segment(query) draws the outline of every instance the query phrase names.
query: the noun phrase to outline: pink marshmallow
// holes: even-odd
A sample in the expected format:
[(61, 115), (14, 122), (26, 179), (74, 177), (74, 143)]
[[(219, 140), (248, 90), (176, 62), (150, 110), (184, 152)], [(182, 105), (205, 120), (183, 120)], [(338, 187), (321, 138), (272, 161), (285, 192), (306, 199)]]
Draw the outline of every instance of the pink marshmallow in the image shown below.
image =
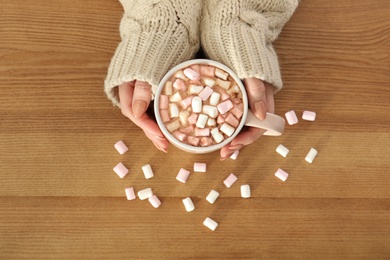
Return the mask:
[(187, 135), (191, 134), (192, 131), (194, 131), (194, 126), (192, 125), (186, 125), (188, 126), (181, 127), (180, 130), (181, 132)]
[(188, 77), (191, 80), (197, 80), (199, 77), (200, 76), (199, 73), (194, 70), (190, 68), (186, 68), (183, 72), (187, 78)]
[(225, 179), (223, 183), (224, 183), (227, 188), (230, 188), (232, 185), (233, 184), (237, 181), (238, 178), (232, 173), (228, 176), (229, 177)]
[(161, 202), (156, 195), (152, 195), (152, 196), (148, 198), (148, 200), (154, 208), (158, 208), (161, 204)]
[(117, 153), (124, 154), (127, 150), (128, 152), (128, 148), (123, 141), (122, 142), (121, 140), (117, 142), (114, 146), (117, 151), (119, 152)]
[(206, 172), (206, 163), (194, 163), (194, 172)]
[(188, 97), (184, 99), (180, 102), (180, 104), (183, 109), (187, 109), (192, 103), (192, 96), (191, 96), (189, 97)]
[(223, 101), (224, 101), (230, 98), (230, 96), (225, 90), (221, 88), (219, 91), (221, 95), (220, 99)]
[(294, 110), (290, 110), (289, 112), (285, 113), (285, 116), (289, 125), (293, 125), (297, 123), (298, 123), (298, 119), (296, 115)]
[(177, 180), (183, 183), (186, 183), (187, 180), (190, 174), (191, 173), (183, 168), (181, 168), (177, 176), (176, 177)]
[(132, 200), (136, 198), (134, 191), (134, 188), (132, 187), (128, 188), (126, 188), (125, 191), (127, 199), (128, 200)]
[(178, 140), (182, 142), (185, 140), (186, 136), (187, 135), (179, 131), (175, 131), (172, 133), (174, 137)]
[(198, 95), (203, 101), (207, 100), (211, 95), (213, 92), (213, 91), (210, 87), (206, 86)]
[(185, 83), (184, 80), (180, 79), (176, 79), (173, 84), (173, 87), (178, 90), (186, 90), (187, 88)]
[(124, 178), (129, 171), (121, 162), (117, 164), (113, 169), (116, 174), (121, 178)]
[(243, 104), (241, 103), (242, 104), (235, 105), (231, 112), (237, 119), (240, 119), (242, 117), (243, 113)]
[(220, 114), (217, 118), (217, 123), (220, 124), (224, 123), (225, 122), (225, 118), (221, 115)]
[(190, 136), (188, 136), (187, 139), (188, 144), (194, 146), (198, 146), (200, 141), (200, 139), (196, 137)]
[(211, 66), (204, 65), (200, 66), (200, 71), (203, 76), (214, 77), (215, 75), (215, 67)]
[(210, 129), (208, 128), (195, 128), (195, 136), (196, 136), (202, 137), (207, 136), (205, 137), (210, 136)]
[(217, 106), (218, 109), (221, 114), (224, 114), (234, 107), (233, 103), (229, 99), (221, 103)]
[(208, 137), (202, 137), (200, 140), (200, 146), (205, 147), (210, 146), (212, 143), (212, 138)]
[(275, 175), (277, 177), (281, 180), (284, 181), (286, 181), (289, 175), (288, 173), (279, 168), (276, 172)]
[(160, 110), (160, 113), (161, 119), (163, 122), (164, 123), (168, 122), (169, 121), (170, 121), (169, 111), (167, 110)]
[(315, 121), (316, 115), (316, 113), (311, 111), (304, 111), (302, 117), (302, 119), (310, 121)]
[(232, 126), (236, 128), (239, 124), (239, 120), (237, 120), (237, 118), (231, 113), (230, 112), (226, 118), (225, 117), (225, 122)]
[(196, 124), (198, 118), (198, 114), (194, 113), (190, 115), (188, 119), (188, 122), (191, 124)]
[(168, 109), (169, 100), (167, 95), (160, 95), (160, 99), (159, 102), (160, 100), (159, 107), (161, 109)]

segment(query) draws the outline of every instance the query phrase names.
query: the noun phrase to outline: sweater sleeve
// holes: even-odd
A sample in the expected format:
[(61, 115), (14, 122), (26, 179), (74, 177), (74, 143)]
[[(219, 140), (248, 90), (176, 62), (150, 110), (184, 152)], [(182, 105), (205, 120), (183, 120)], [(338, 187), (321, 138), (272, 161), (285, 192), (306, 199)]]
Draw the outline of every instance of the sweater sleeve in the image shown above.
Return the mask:
[(289, 19), (295, 10), (298, 4), (298, 0), (242, 0), (238, 1), (224, 0), (206, 0), (201, 27), (201, 38), (202, 46), (207, 56), (228, 66), (235, 71), (240, 78), (256, 77), (265, 81), (275, 86), (277, 91), (282, 88), (282, 83), (278, 59), (272, 44), (276, 40), (284, 25)]
[(136, 80), (145, 81), (152, 85), (152, 93), (154, 94), (160, 80), (169, 69), (181, 62), (189, 59), (194, 56), (199, 47), (199, 27), (202, 5), (202, 1), (182, 0), (120, 0), (124, 9), (124, 14), (119, 27), (121, 40), (111, 61), (108, 71), (104, 86), (105, 91), (108, 97), (115, 105), (119, 106), (118, 87), (122, 83)]

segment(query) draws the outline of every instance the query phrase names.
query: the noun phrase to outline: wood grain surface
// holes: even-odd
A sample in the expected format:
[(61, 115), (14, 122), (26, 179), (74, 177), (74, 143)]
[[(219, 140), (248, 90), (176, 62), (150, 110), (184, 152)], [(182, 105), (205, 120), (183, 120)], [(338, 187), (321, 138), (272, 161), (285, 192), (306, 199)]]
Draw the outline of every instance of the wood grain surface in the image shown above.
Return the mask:
[[(220, 161), (218, 152), (205, 155), (186, 154), (171, 146), (168, 155), (158, 151), (142, 132), (123, 116), (105, 97), (103, 83), (110, 60), (119, 41), (118, 25), (122, 15), (122, 7), (118, 1), (88, 0), (0, 0), (0, 259), (178, 259), (182, 258), (263, 259), (390, 259), (390, 83), (390, 4), (389, 0), (302, 1), (275, 44), (279, 56), (285, 88), (276, 95), (276, 113), (281, 115), (293, 108), (300, 118), (303, 110), (317, 111), (317, 120), (313, 122), (300, 120), (297, 125), (287, 125), (283, 137), (263, 137), (254, 144), (244, 148), (236, 161), (230, 160)], [(130, 186), (138, 190), (151, 186), (163, 204), (156, 210), (146, 201), (127, 201), (123, 189)], [(208, 166), (207, 173), (193, 173), (186, 184), (177, 183), (175, 176), (181, 167), (192, 170), (193, 162), (205, 162)], [(121, 180), (111, 169), (119, 162), (123, 162), (131, 172)], [(117, 140), (124, 140), (131, 149), (124, 155), (118, 155), (113, 146)], [(185, 211), (181, 200), (188, 195), (193, 199), (196, 209), (191, 214)], [(229, 190), (221, 183), (232, 171), (240, 178)], [(143, 177), (141, 166), (148, 163), (152, 165), (155, 177), (148, 181)], [(213, 206), (204, 200), (211, 188), (220, 191), (220, 196)], [(312, 165), (305, 163), (304, 158), (312, 146), (320, 152)], [(247, 183), (252, 187), (252, 198), (241, 199), (239, 186)], [(214, 233), (201, 224), (207, 216), (220, 223)], [(291, 174), (284, 184), (273, 175), (279, 167)], [(281, 143), (291, 150), (286, 159), (278, 155), (274, 149)]]

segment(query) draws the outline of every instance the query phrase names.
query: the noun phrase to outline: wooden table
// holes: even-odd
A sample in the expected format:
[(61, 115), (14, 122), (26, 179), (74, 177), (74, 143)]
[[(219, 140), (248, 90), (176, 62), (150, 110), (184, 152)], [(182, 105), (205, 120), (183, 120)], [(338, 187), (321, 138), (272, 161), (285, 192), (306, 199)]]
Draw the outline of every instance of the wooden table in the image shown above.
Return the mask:
[[(279, 55), (285, 88), (276, 95), (276, 113), (281, 115), (293, 108), (300, 117), (303, 110), (317, 111), (317, 120), (313, 122), (300, 120), (297, 125), (287, 125), (283, 137), (265, 137), (242, 150), (237, 160), (220, 161), (218, 152), (205, 155), (186, 154), (171, 146), (167, 155), (157, 150), (149, 140), (106, 99), (102, 86), (110, 59), (119, 41), (118, 26), (122, 11), (119, 1), (94, 0), (59, 0), (55, 1), (31, 0), (0, 0), (0, 259), (7, 259), (131, 259), (135, 258), (156, 259), (196, 258), (311, 259), (390, 259), (390, 105), (390, 5), (388, 0), (303, 1), (275, 44)], [(162, 206), (156, 210), (146, 201), (127, 201), (123, 189), (132, 185), (137, 191), (150, 186), (162, 201)], [(205, 162), (208, 166), (207, 173), (193, 173), (186, 185), (176, 182), (175, 177), (181, 167), (191, 169), (194, 162)], [(119, 162), (123, 162), (131, 171), (121, 180), (111, 169)], [(118, 140), (124, 140), (131, 149), (124, 155), (119, 155), (112, 146)], [(146, 181), (140, 167), (148, 163), (152, 165), (156, 177)], [(232, 171), (240, 178), (229, 190), (221, 183)], [(239, 188), (244, 183), (249, 183), (253, 191), (250, 199), (241, 199)], [(181, 201), (187, 195), (193, 199), (196, 209), (191, 213), (186, 212)], [(212, 188), (220, 191), (220, 196), (213, 206), (204, 199)], [(304, 158), (312, 146), (320, 152), (312, 165), (306, 163)], [(207, 216), (220, 223), (213, 233), (201, 224)], [(273, 175), (279, 167), (291, 174), (285, 183)], [(278, 143), (291, 149), (286, 159), (275, 152)]]

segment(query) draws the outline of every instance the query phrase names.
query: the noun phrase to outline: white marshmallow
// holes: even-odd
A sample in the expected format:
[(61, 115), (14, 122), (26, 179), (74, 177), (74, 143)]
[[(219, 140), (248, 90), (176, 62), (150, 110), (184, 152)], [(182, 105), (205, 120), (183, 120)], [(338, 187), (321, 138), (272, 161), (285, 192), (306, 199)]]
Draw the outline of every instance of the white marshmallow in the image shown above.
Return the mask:
[(169, 106), (169, 110), (170, 118), (175, 118), (179, 116), (179, 111), (178, 106), (174, 103), (170, 103)]
[(219, 132), (218, 128), (217, 127), (211, 130), (211, 134), (214, 140), (218, 143), (222, 142), (224, 139), (223, 135)]
[(194, 210), (195, 208), (193, 203), (190, 197), (188, 197), (182, 200), (182, 201), (184, 205), (187, 212), (190, 212)]
[(196, 127), (203, 128), (205, 127), (208, 119), (208, 116), (204, 114), (199, 114), (196, 124)]
[(127, 200), (132, 200), (136, 198), (135, 196), (134, 189), (133, 187), (128, 187), (130, 188), (125, 188), (125, 192), (126, 194)]
[(186, 125), (187, 123), (188, 118), (190, 115), (190, 113), (188, 111), (184, 110), (180, 112), (179, 115), (180, 122), (182, 125)]
[(206, 163), (194, 163), (194, 172), (206, 172)]
[(224, 80), (227, 80), (229, 74), (226, 72), (218, 68), (216, 68), (215, 73), (215, 77), (216, 75), (219, 79), (220, 78)]
[(192, 94), (198, 94), (205, 88), (202, 86), (194, 85), (190, 85), (189, 88), (189, 93)]
[(182, 70), (180, 70), (176, 72), (174, 76), (176, 78), (183, 79), (181, 80), (188, 81), (188, 79), (185, 75)]
[(241, 193), (241, 197), (244, 198), (250, 198), (251, 194), (250, 186), (247, 184), (243, 185), (241, 185), (241, 189), (240, 187)]
[(231, 84), (231, 82), (230, 81), (220, 80), (222, 79), (217, 79), (216, 84), (221, 87), (225, 89), (226, 90), (228, 90)]
[(128, 148), (124, 142), (120, 140), (120, 141), (117, 142), (114, 146), (116, 150), (117, 150), (119, 154), (124, 154), (127, 150), (128, 152)]
[(239, 150), (236, 150), (230, 157), (231, 159), (236, 160), (239, 154)]
[(203, 82), (206, 83), (204, 84), (212, 88), (215, 84), (216, 83), (215, 80), (214, 80), (210, 78), (203, 78)]
[(229, 188), (236, 182), (238, 178), (232, 173), (224, 180), (223, 184), (224, 183), (227, 188)]
[(148, 198), (149, 201), (154, 208), (158, 208), (161, 204), (161, 202), (156, 195), (152, 195), (152, 196)]
[(289, 124), (289, 125), (293, 125), (298, 123), (298, 119), (294, 110), (291, 110), (285, 113), (285, 115), (286, 119)]
[(177, 92), (171, 96), (170, 97), (170, 102), (179, 102), (183, 99), (182, 98), (179, 92)]
[(219, 224), (210, 218), (208, 217), (204, 220), (203, 224), (211, 230), (214, 231), (217, 227), (218, 225)]
[(180, 128), (181, 125), (179, 120), (176, 120), (166, 125), (166, 127), (169, 132), (173, 132)]
[(153, 177), (154, 175), (154, 174), (150, 165), (151, 164), (147, 164), (143, 166), (142, 165), (142, 170), (146, 179), (149, 179)]
[(276, 152), (280, 154), (281, 156), (286, 157), (288, 155), (289, 151), (290, 150), (281, 144), (276, 148)]
[(189, 78), (190, 80), (194, 80), (198, 79), (200, 75), (199, 74), (199, 73), (194, 70), (190, 68), (186, 68), (183, 72), (185, 76)]
[(316, 149), (312, 148), (311, 148), (305, 159), (308, 163), (312, 163), (315, 157), (317, 156), (318, 152)]
[(211, 127), (211, 126), (215, 126), (216, 124), (216, 122), (214, 118), (209, 118), (207, 122), (207, 125)]
[(195, 113), (200, 113), (202, 110), (202, 99), (198, 96), (196, 96), (192, 98), (192, 111)]
[(202, 112), (212, 118), (216, 118), (218, 115), (218, 111), (217, 107), (209, 105), (204, 105), (202, 109)]
[(276, 172), (275, 175), (277, 177), (281, 180), (284, 181), (286, 181), (289, 175), (288, 173), (279, 168)]
[(172, 95), (172, 87), (173, 83), (171, 81), (167, 81), (169, 82), (166, 82), (164, 89), (165, 96), (166, 95)]
[(230, 137), (234, 132), (235, 130), (235, 128), (226, 123), (223, 123), (221, 127), (220, 126), (220, 131), (224, 133), (228, 136)]
[(209, 101), (210, 105), (216, 106), (218, 103), (220, 99), (221, 95), (217, 92), (213, 92), (210, 97)]
[(116, 174), (121, 178), (124, 178), (127, 174), (130, 171), (123, 165), (124, 164), (120, 162), (120, 163), (117, 164), (113, 169)]
[(316, 115), (316, 113), (311, 111), (304, 111), (302, 117), (302, 119), (310, 121), (315, 121)]
[(213, 204), (219, 196), (219, 192), (215, 191), (216, 190), (211, 190), (209, 194), (207, 195), (206, 200), (211, 204)]
[(144, 200), (150, 198), (153, 194), (153, 193), (151, 188), (148, 188), (138, 191), (138, 193), (137, 193), (140, 200)]

